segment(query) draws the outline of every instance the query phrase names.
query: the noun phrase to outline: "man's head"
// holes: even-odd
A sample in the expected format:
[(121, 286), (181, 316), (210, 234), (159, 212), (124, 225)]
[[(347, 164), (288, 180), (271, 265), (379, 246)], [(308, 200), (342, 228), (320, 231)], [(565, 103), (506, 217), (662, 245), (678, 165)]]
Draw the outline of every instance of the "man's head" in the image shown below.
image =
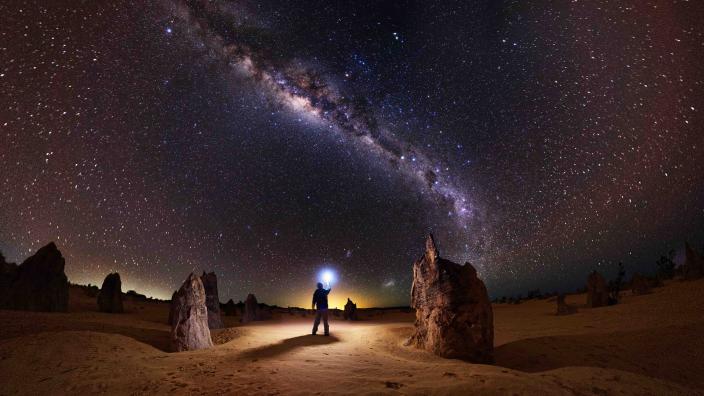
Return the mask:
[(323, 284), (320, 282), (317, 283), (317, 288), (319, 289), (323, 289)]

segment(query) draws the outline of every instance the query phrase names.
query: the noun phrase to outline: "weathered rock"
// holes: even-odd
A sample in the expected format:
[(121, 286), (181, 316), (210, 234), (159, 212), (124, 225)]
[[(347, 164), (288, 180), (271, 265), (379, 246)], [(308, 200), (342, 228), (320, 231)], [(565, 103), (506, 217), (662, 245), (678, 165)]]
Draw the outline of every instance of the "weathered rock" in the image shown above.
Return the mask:
[(246, 323), (253, 321), (265, 320), (269, 318), (269, 314), (260, 308), (256, 298), (253, 294), (249, 294), (246, 299), (244, 303), (244, 310), (241, 322)]
[(206, 298), (206, 304), (208, 311), (208, 324), (210, 329), (219, 329), (225, 327), (221, 317), (219, 297), (217, 283), (217, 278), (214, 272), (208, 273), (203, 272), (201, 279), (205, 290)]
[(58, 312), (66, 312), (68, 308), (68, 293), (69, 289), (68, 280), (64, 272), (65, 260), (53, 241), (37, 251), (34, 255), (26, 259), (20, 266), (4, 263), (1, 268), (0, 283), (2, 287), (0, 299), (0, 308), (33, 311)]
[(111, 273), (106, 276), (103, 283), (97, 298), (98, 307), (101, 312), (114, 313), (124, 313), (123, 306), (120, 275), (117, 273)]
[(476, 270), (468, 263), (460, 265), (440, 257), (432, 235), (428, 235), (426, 242), (426, 252), (413, 266), (412, 307), (416, 309), (416, 317), (414, 331), (407, 344), (430, 351), (440, 356), (451, 358), (460, 358), (479, 363), (489, 363), (493, 361), (493, 310), (484, 284), (477, 276)]
[(171, 304), (172, 327), (170, 340), (172, 351), (183, 351), (209, 348), (213, 346), (210, 331), (208, 325), (208, 316), (205, 293), (201, 279), (196, 275), (191, 273), (178, 291), (174, 294)]
[(686, 280), (698, 279), (704, 276), (704, 259), (688, 244), (690, 243), (685, 242), (685, 260), (681, 267), (682, 267), (682, 274)]
[(587, 306), (592, 308), (606, 306), (608, 305), (609, 293), (609, 289), (606, 281), (602, 275), (595, 271), (593, 271), (589, 276), (587, 282)]
[(577, 308), (573, 306), (566, 303), (564, 294), (559, 294), (556, 299), (557, 303), (557, 308), (556, 315), (560, 316), (565, 315), (573, 314), (577, 312)]
[(343, 318), (345, 320), (355, 321), (358, 320), (357, 313), (357, 308), (356, 304), (353, 303), (349, 297), (344, 307)]
[(631, 283), (632, 293), (635, 295), (640, 295), (647, 294), (651, 292), (651, 281), (647, 278), (637, 273), (633, 277)]

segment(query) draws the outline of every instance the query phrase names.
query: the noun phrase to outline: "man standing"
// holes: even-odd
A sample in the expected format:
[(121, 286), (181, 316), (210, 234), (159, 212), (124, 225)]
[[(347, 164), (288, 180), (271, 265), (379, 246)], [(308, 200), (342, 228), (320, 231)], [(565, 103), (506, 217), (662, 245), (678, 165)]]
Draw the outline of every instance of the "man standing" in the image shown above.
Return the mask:
[(328, 312), (328, 299), (327, 297), (331, 290), (331, 288), (325, 290), (322, 283), (317, 283), (317, 288), (314, 293), (312, 303), (313, 310), (317, 308), (312, 334), (315, 335), (317, 332), (320, 321), (322, 316), (324, 326), (324, 335), (329, 336)]

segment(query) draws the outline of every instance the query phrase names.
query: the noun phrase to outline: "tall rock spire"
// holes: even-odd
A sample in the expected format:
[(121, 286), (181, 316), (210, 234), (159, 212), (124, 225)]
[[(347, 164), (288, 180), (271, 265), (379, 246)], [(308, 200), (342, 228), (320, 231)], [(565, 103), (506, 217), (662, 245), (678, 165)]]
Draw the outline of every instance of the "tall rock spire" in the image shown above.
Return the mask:
[(427, 236), (425, 246), (426, 244), (426, 253), (425, 253), (427, 257), (430, 261), (435, 261), (439, 256), (439, 252), (432, 234), (430, 232)]

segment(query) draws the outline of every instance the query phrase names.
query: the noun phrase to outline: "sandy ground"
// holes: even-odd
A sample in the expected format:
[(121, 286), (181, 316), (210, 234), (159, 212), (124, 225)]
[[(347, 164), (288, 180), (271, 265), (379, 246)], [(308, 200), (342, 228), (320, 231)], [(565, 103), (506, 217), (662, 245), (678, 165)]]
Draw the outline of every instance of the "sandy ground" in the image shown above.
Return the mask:
[[(280, 312), (271, 320), (241, 327), (234, 316), (224, 318), (229, 328), (212, 333), (217, 346), (209, 350), (168, 354), (168, 303), (127, 301), (125, 315), (95, 313), (95, 302), (79, 289), (71, 289), (71, 313), (58, 314), (0, 311), (0, 394), (171, 394), (384, 394), (611, 395), (704, 394), (704, 280), (693, 282), (672, 282), (646, 296), (631, 296), (629, 291), (618, 306), (593, 309), (581, 308), (575, 315), (555, 317), (555, 300), (535, 300), (516, 305), (495, 305), (496, 365), (478, 365), (442, 358), (402, 345), (412, 329), (413, 314), (398, 312), (366, 312), (361, 322), (349, 323), (333, 317), (331, 337), (309, 335), (312, 318)], [(583, 305), (586, 295), (567, 296), (568, 303)]]

